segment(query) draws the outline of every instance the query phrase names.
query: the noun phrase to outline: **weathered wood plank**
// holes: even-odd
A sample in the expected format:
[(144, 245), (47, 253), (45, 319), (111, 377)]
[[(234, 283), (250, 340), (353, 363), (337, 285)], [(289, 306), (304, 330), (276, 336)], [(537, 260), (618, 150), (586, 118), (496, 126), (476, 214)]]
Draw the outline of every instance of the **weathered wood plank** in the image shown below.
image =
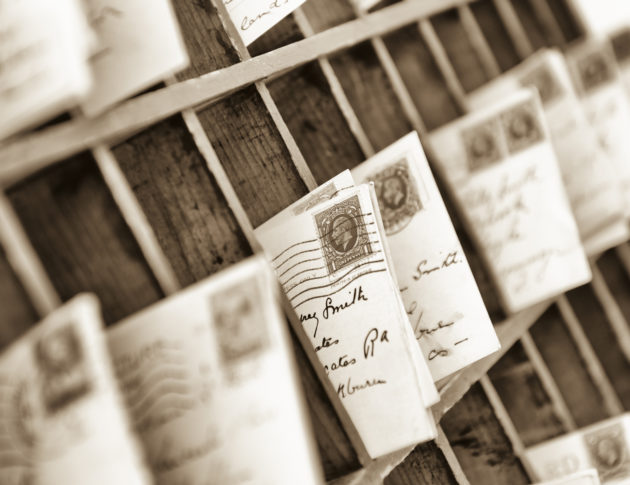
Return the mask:
[(473, 47), (462, 24), (457, 10), (453, 9), (442, 13), (433, 17), (431, 21), (446, 51), (461, 84), (465, 91), (469, 92), (479, 87), (489, 80), (483, 68), (483, 64)]
[(527, 36), (534, 50), (551, 45), (552, 45), (552, 40), (548, 38), (543, 28), (535, 14), (534, 10), (529, 0), (510, 0), (517, 14)]
[(38, 316), (26, 293), (9, 264), (3, 251), (0, 249), (0, 352), (23, 334), (38, 320)]
[(630, 380), (628, 376), (630, 372), (630, 364), (621, 350), (615, 334), (606, 318), (604, 311), (591, 286), (587, 285), (578, 288), (567, 293), (568, 299), (575, 311), (585, 332), (625, 409), (630, 410)]
[(96, 165), (89, 154), (83, 153), (48, 169), (10, 188), (7, 194), (23, 224), (25, 230), (61, 298), (65, 301), (81, 291), (92, 291), (98, 295), (102, 303), (104, 316), (107, 323), (112, 323), (161, 298), (162, 294), (150, 270), (103, 181)]
[(471, 8), (489, 45), (502, 71), (505, 71), (516, 65), (519, 61), (519, 57), (506, 28), (499, 15), (495, 6), (491, 0), (483, 0), (471, 3)]
[(480, 384), (476, 383), (470, 390), (442, 419), (441, 425), (467, 477), (472, 484), (496, 485), (517, 485), (530, 483), (521, 462), (514, 454), (512, 447), (493, 411)]
[(561, 434), (565, 431), (559, 418), (555, 413), (552, 401), (546, 393), (538, 377), (532, 364), (527, 358), (522, 345), (519, 342), (492, 368), (488, 374), (526, 447)]
[(114, 153), (145, 213), (182, 286), (191, 284), (248, 256), (251, 251), (214, 179), (205, 164), (181, 118), (177, 115), (137, 135), (114, 149)]
[(531, 329), (530, 332), (576, 422), (579, 427), (585, 426), (609, 417), (605, 409), (603, 398), (591, 378), (577, 349), (557, 308), (553, 306), (547, 312)]
[(442, 452), (438, 447), (434, 441), (416, 446), (403, 462), (392, 471), (385, 479), (383, 485), (430, 485), (434, 484), (447, 485), (457, 485), (457, 482)]

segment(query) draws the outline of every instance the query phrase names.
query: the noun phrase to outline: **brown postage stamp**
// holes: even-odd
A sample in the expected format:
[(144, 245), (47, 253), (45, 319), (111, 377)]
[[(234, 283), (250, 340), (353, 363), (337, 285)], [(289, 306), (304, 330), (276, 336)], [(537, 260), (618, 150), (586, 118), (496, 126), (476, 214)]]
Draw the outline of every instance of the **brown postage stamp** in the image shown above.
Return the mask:
[(314, 216), (320, 239), (325, 260), (329, 275), (366, 256), (373, 252), (364, 218), (359, 201), (358, 195), (354, 195), (319, 213)]

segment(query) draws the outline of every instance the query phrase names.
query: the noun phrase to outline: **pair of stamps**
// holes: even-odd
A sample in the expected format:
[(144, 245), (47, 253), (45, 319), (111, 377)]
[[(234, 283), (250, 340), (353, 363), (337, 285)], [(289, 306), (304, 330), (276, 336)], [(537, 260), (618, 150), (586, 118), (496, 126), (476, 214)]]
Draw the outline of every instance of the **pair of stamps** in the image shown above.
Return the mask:
[(539, 113), (533, 100), (528, 100), (501, 113), (497, 116), (462, 130), (461, 135), (466, 153), (469, 170), (475, 171), (501, 161), (509, 156), (525, 150), (543, 141), (545, 137)]

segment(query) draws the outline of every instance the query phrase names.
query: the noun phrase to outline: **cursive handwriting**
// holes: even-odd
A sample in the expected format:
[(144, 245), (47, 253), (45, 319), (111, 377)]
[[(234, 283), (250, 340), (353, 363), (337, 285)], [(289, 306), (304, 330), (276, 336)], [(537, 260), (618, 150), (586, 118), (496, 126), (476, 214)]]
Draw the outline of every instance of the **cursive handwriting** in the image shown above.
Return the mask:
[(436, 264), (430, 265), (427, 259), (424, 259), (418, 263), (415, 269), (415, 274), (412, 275), (413, 279), (417, 281), (421, 279), (422, 277), (457, 264), (463, 263), (463, 259), (459, 255), (458, 250), (449, 252), (442, 261)]
[(366, 379), (363, 384), (355, 385), (351, 384), (351, 377), (349, 377), (346, 384), (339, 384), (337, 391), (338, 394), (342, 399), (355, 393), (378, 385), (382, 385), (387, 383), (387, 381), (383, 379), (379, 379), (375, 378), (371, 379)]
[(440, 320), (434, 327), (426, 328), (421, 328), (417, 329), (416, 338), (418, 340), (422, 339), (425, 336), (429, 336), (435, 333), (440, 330), (453, 326), (455, 323), (455, 321), (446, 321)]
[(326, 319), (348, 308), (361, 301), (368, 301), (368, 299), (363, 292), (362, 286), (359, 286), (358, 289), (356, 288), (349, 292), (351, 296), (351, 300), (338, 305), (334, 305), (331, 297), (327, 297), (325, 301), (325, 307), (321, 315)]
[(300, 314), (300, 323), (304, 323), (308, 321), (313, 320), (315, 321), (315, 326), (313, 334), (313, 338), (316, 338), (319, 324), (319, 319), (316, 312), (314, 312), (304, 315), (305, 314)]
[(348, 358), (348, 354), (341, 356), (336, 360), (329, 365), (323, 365), (327, 373), (330, 371), (334, 371), (338, 369), (343, 368), (356, 364), (356, 358)]
[(323, 349), (328, 348), (339, 343), (339, 339), (332, 339), (332, 337), (324, 337), (322, 338), (322, 342), (321, 344), (316, 346), (315, 348), (315, 352), (317, 352)]
[(253, 17), (244, 16), (241, 23), (240, 27), (243, 31), (247, 30), (253, 26), (257, 21), (261, 19), (265, 16), (270, 15), (276, 10), (279, 9), (291, 1), (289, 0), (273, 0), (269, 5), (266, 10), (261, 11)]
[(444, 357), (448, 356), (450, 352), (446, 349), (433, 349), (429, 352), (428, 359), (430, 361), (431, 361), (438, 357)]
[(381, 334), (377, 328), (372, 328), (366, 335), (363, 346), (364, 358), (373, 357), (376, 344), (377, 341), (382, 343), (386, 342), (389, 343), (389, 339), (388, 337), (387, 330), (384, 330)]

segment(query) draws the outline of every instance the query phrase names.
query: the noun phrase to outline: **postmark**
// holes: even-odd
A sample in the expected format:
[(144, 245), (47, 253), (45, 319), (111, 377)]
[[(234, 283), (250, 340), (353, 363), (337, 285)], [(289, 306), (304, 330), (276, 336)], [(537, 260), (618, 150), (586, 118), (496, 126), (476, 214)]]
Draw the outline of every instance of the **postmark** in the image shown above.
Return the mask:
[(500, 144), (500, 130), (496, 119), (494, 118), (472, 126), (463, 130), (461, 134), (465, 149), (469, 168), (471, 172), (491, 165), (499, 161), (503, 158)]
[(585, 434), (583, 438), (587, 449), (591, 465), (596, 468), (601, 479), (602, 483), (612, 480), (630, 477), (630, 457), (628, 447), (625, 436), (624, 428), (621, 423), (615, 423), (600, 429)]
[(505, 136), (509, 153), (515, 154), (524, 150), (544, 140), (544, 134), (534, 100), (529, 100), (515, 106), (504, 112), (500, 116), (502, 126)]
[(329, 275), (366, 256), (373, 252), (358, 195), (354, 195), (317, 214), (314, 217), (320, 240)]
[(212, 318), (222, 363), (228, 367), (247, 357), (255, 355), (266, 348), (269, 343), (269, 339), (264, 321), (262, 317), (263, 312), (261, 295), (257, 279), (253, 278), (233, 286), (228, 287), (211, 295), (210, 300)]
[(383, 170), (370, 176), (368, 180), (373, 181), (386, 234), (391, 235), (399, 232), (407, 226), (413, 218), (415, 214), (423, 208), (416, 184), (410, 172), (407, 158), (403, 159), (389, 166)]
[(521, 85), (526, 87), (533, 86), (538, 90), (543, 104), (547, 104), (556, 99), (561, 95), (563, 91), (562, 87), (555, 77), (554, 73), (548, 64), (542, 64), (524, 75), (520, 79)]
[(91, 377), (86, 360), (86, 349), (74, 325), (68, 324), (43, 335), (34, 345), (35, 360), (40, 377), (41, 389), (41, 395), (45, 409), (48, 414), (53, 414), (60, 411), (89, 394), (92, 390)]
[(576, 64), (581, 85), (584, 92), (589, 92), (613, 80), (614, 76), (612, 61), (604, 50), (598, 50), (589, 53), (578, 59)]

